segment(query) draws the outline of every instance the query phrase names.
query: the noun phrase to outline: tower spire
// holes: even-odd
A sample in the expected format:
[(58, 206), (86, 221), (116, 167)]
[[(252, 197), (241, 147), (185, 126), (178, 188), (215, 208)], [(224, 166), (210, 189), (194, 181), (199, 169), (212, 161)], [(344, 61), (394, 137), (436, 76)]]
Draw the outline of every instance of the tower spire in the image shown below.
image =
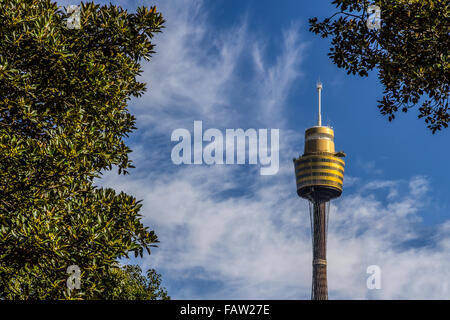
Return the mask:
[(316, 85), (317, 91), (318, 89), (318, 125), (319, 127), (322, 126), (321, 111), (321, 93), (322, 87), (323, 87), (321, 82), (319, 80)]

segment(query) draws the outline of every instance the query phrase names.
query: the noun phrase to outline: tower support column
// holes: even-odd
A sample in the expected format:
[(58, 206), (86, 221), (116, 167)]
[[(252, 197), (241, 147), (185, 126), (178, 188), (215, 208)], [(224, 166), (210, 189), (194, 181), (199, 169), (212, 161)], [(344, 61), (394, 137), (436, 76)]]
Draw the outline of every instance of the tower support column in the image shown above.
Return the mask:
[(326, 202), (313, 201), (314, 210), (312, 218), (313, 220), (313, 278), (311, 300), (328, 300), (327, 275), (326, 252), (326, 241), (327, 223)]

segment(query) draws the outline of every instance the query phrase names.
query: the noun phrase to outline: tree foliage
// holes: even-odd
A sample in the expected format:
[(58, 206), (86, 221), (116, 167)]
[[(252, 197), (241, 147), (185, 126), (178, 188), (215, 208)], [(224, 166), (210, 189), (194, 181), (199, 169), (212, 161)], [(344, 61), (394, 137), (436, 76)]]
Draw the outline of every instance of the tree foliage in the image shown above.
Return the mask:
[[(367, 76), (369, 71), (377, 66), (379, 78), (384, 88), (384, 96), (378, 101), (380, 112), (391, 121), (398, 110), (406, 112), (417, 104), (420, 118), (424, 118), (428, 128), (434, 132), (448, 127), (449, 119), (448, 99), (449, 89), (449, 70), (450, 62), (448, 52), (450, 45), (450, 0), (377, 0), (372, 3), (364, 0), (334, 0), (333, 2), (339, 11), (320, 22), (315, 18), (310, 19), (310, 31), (325, 37), (333, 37), (329, 55), (338, 67), (346, 69), (348, 73)], [(367, 7), (372, 4), (377, 5), (381, 10), (381, 29), (369, 29), (366, 24), (368, 18)]]
[(161, 276), (153, 269), (148, 269), (144, 276), (140, 267), (136, 265), (126, 265), (121, 267), (116, 267), (111, 269), (110, 276), (105, 279), (105, 293), (102, 298), (110, 300), (169, 300), (171, 296), (168, 296), (167, 290), (161, 286)]
[(20, 298), (51, 299), (69, 298), (66, 286), (68, 265), (78, 265), (81, 270), (81, 289), (71, 291), (70, 298), (102, 298), (105, 293), (101, 282), (110, 275), (110, 269), (118, 258), (127, 257), (130, 252), (141, 256), (158, 242), (155, 233), (143, 225), (139, 211), (141, 204), (132, 196), (109, 189), (96, 187), (93, 182), (103, 171), (118, 168), (119, 173), (125, 174), (133, 166), (127, 155), (131, 152), (123, 140), (135, 129), (135, 118), (127, 110), (127, 101), (133, 96), (138, 97), (146, 90), (145, 83), (138, 82), (136, 78), (141, 73), (140, 60), (150, 60), (155, 45), (151, 41), (155, 33), (160, 32), (164, 22), (161, 14), (154, 8), (139, 7), (136, 13), (130, 13), (118, 6), (100, 6), (91, 2), (81, 4), (81, 29), (70, 29), (66, 27), (67, 13), (49, 0), (0, 0), (0, 296), (10, 299)]

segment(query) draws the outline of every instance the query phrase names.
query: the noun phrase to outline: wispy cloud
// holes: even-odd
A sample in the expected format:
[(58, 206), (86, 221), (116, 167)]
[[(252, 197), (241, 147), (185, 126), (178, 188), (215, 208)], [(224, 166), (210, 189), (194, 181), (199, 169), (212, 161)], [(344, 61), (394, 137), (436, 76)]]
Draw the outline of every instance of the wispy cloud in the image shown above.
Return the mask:
[(234, 84), (236, 66), (239, 61), (244, 49), (247, 30), (245, 21), (223, 33), (217, 34), (208, 26), (207, 21), (206, 9), (200, 1), (185, 1), (180, 5), (175, 5), (164, 2), (159, 7), (167, 21), (165, 30), (158, 38), (157, 53), (151, 63), (145, 65), (142, 79), (149, 84), (150, 93), (133, 103), (133, 111), (137, 113), (140, 125), (147, 134), (154, 134), (156, 130), (165, 133), (195, 120), (202, 120), (216, 123), (220, 120), (224, 124), (229, 122), (232, 115), (229, 104), (228, 91)]
[(152, 62), (144, 66), (143, 80), (147, 82), (150, 90), (149, 94), (133, 102), (132, 111), (137, 114), (141, 132), (151, 135), (157, 131), (165, 133), (195, 120), (202, 120), (212, 126), (231, 127), (242, 125), (257, 127), (270, 125), (279, 128), (283, 126), (283, 106), (293, 84), (301, 74), (299, 68), (305, 46), (298, 37), (298, 25), (294, 24), (288, 29), (281, 33), (279, 42), (282, 50), (279, 56), (273, 61), (266, 59), (265, 39), (249, 33), (245, 14), (241, 17), (241, 22), (222, 31), (217, 31), (208, 23), (207, 8), (199, 1), (186, 1), (181, 5), (175, 5), (164, 2), (159, 8), (167, 19), (166, 29), (157, 39), (157, 51)]

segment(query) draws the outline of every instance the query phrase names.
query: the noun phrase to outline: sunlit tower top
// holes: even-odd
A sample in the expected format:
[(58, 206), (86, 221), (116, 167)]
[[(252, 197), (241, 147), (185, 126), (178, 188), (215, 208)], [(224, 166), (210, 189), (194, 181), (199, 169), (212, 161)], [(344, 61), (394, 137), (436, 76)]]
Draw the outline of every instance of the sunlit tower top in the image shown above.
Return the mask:
[(297, 195), (310, 201), (310, 216), (312, 228), (313, 252), (313, 278), (311, 298), (317, 300), (328, 299), (328, 294), (326, 268), (326, 245), (328, 218), (329, 201), (338, 197), (342, 194), (345, 162), (341, 158), (346, 156), (343, 152), (335, 152), (334, 136), (334, 132), (332, 128), (327, 126), (322, 126), (321, 111), (321, 99), (322, 83), (318, 82), (316, 87), (318, 92), (318, 121), (317, 125), (307, 129), (305, 133), (305, 139), (304, 154), (300, 157), (294, 160), (297, 189)]
[(345, 157), (345, 153), (335, 151), (334, 136), (334, 130), (328, 126), (322, 126), (321, 115), (321, 99), (322, 83), (318, 82), (317, 89), (319, 98), (318, 107), (318, 125), (307, 129), (305, 133), (304, 155), (294, 160), (297, 179), (297, 192), (300, 197), (310, 200), (319, 200), (321, 203), (339, 197), (342, 192), (345, 161), (340, 158)]

